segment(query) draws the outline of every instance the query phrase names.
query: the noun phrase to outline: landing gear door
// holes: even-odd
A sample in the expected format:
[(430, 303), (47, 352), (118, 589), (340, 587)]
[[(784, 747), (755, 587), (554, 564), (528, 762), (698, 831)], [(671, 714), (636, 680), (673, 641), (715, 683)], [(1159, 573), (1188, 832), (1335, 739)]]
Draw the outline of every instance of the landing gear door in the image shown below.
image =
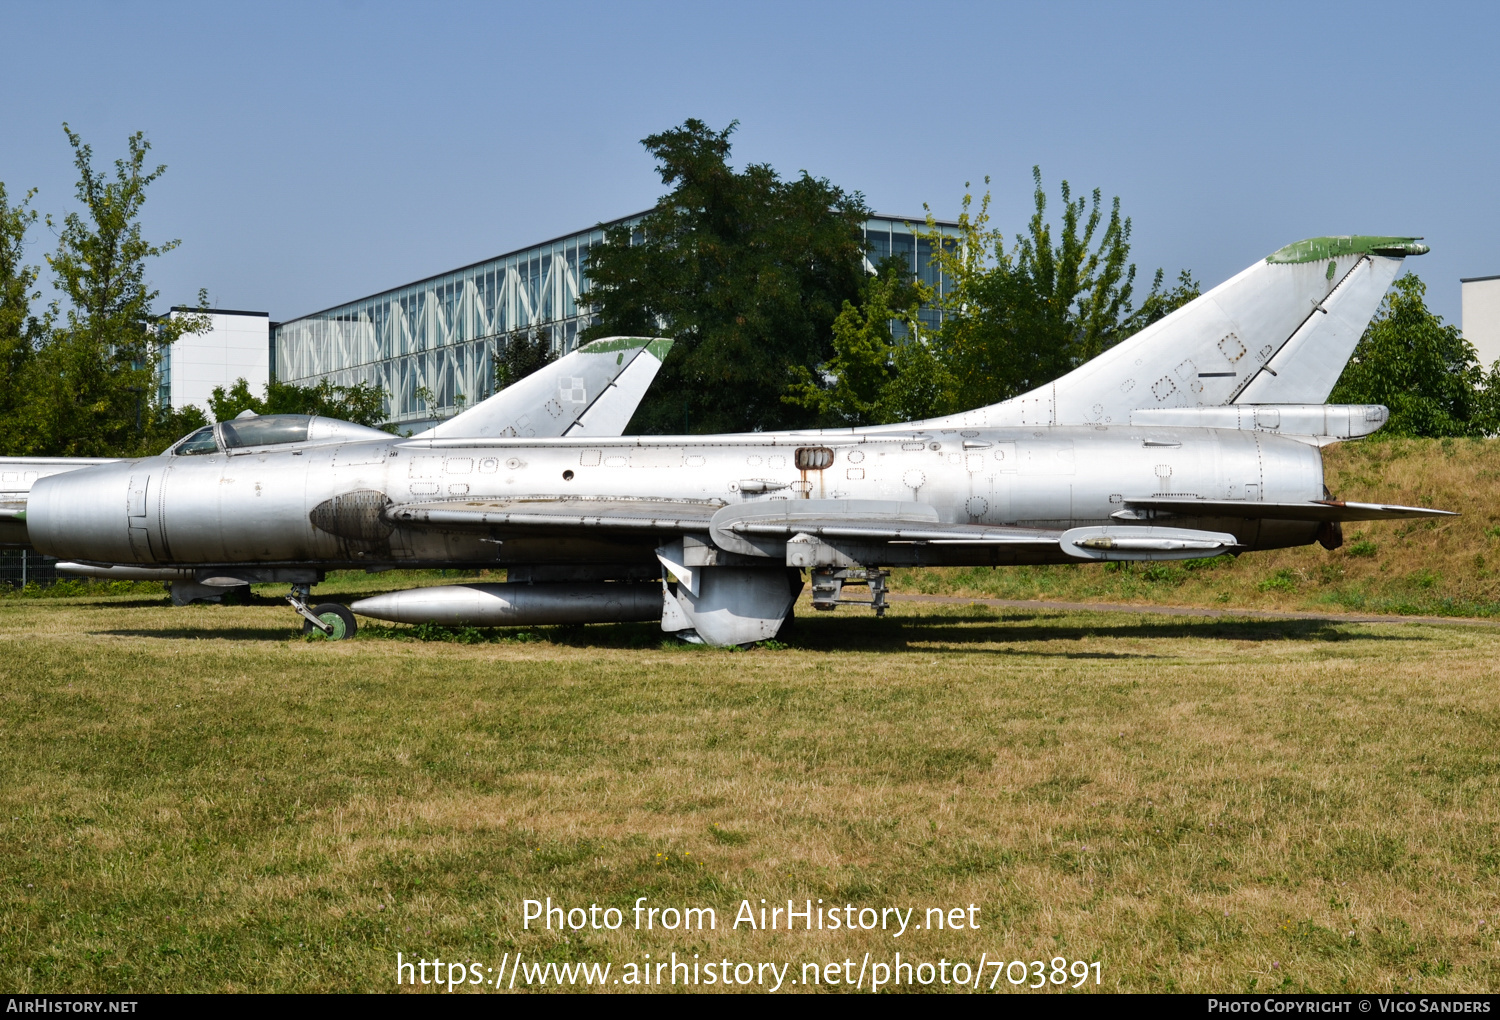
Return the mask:
[(153, 558), (148, 537), (148, 512), (151, 483), (151, 476), (147, 473), (133, 475), (129, 483), (128, 499), (128, 519), (130, 549), (136, 561), (143, 563), (153, 562)]

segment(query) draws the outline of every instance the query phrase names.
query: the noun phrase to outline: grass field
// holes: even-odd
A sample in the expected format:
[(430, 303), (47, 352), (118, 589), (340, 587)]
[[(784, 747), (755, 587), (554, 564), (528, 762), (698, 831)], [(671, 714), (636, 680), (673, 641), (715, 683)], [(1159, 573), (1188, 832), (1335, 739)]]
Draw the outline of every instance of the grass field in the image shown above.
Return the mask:
[[(161, 595), (0, 600), (0, 986), (14, 990), (393, 990), (396, 955), (500, 965), (505, 958), (625, 962), (669, 956), (789, 963), (876, 960), (1099, 960), (1103, 990), (1493, 990), (1500, 987), (1500, 784), (1500, 631), (1459, 626), (1220, 621), (899, 605), (884, 622), (855, 611), (802, 616), (786, 647), (736, 652), (664, 645), (654, 625), (467, 634), (464, 641), (417, 641), (406, 628), (368, 629), (350, 643), (303, 642), (285, 605), (169, 608)], [(728, 930), (739, 902), (790, 898), (877, 908), (979, 907), (979, 929), (849, 933)], [(716, 931), (524, 932), (520, 901), (547, 896), (569, 906), (714, 906)]]

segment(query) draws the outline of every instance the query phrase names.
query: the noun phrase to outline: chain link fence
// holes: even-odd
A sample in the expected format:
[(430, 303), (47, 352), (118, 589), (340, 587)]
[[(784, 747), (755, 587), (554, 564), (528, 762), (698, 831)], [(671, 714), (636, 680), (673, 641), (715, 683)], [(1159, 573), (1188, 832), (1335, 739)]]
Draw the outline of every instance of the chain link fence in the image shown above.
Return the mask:
[(13, 587), (20, 588), (27, 584), (35, 584), (45, 587), (53, 584), (60, 579), (56, 569), (57, 558), (44, 556), (28, 549), (2, 549), (0, 553), (0, 584), (8, 584)]

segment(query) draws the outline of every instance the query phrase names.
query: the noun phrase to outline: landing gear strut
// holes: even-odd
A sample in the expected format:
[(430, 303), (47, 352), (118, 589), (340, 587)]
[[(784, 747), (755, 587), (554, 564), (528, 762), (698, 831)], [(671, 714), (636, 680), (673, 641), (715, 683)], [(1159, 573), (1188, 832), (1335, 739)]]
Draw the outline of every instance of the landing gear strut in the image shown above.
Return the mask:
[[(831, 611), (841, 604), (870, 605), (878, 617), (882, 617), (888, 608), (886, 600), (889, 571), (874, 569), (853, 569), (815, 568), (812, 572), (812, 601), (814, 610)], [(867, 585), (872, 598), (868, 600), (848, 599), (842, 598), (843, 586), (850, 585)]]
[(302, 630), (304, 634), (327, 640), (341, 640), (352, 638), (357, 631), (357, 624), (354, 616), (347, 607), (336, 603), (320, 604), (310, 608), (306, 605), (311, 596), (310, 584), (294, 581), (291, 592), (286, 597), (292, 606), (304, 619)]

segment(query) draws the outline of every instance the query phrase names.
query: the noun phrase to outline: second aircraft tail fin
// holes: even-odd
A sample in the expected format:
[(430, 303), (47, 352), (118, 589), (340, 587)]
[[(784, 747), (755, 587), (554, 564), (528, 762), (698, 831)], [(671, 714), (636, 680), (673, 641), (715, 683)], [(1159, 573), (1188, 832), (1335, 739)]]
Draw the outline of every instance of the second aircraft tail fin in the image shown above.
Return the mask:
[(596, 340), (549, 364), (471, 408), (418, 435), (422, 438), (547, 438), (565, 436), (616, 436), (622, 432), (673, 343), (667, 338), (610, 337)]

